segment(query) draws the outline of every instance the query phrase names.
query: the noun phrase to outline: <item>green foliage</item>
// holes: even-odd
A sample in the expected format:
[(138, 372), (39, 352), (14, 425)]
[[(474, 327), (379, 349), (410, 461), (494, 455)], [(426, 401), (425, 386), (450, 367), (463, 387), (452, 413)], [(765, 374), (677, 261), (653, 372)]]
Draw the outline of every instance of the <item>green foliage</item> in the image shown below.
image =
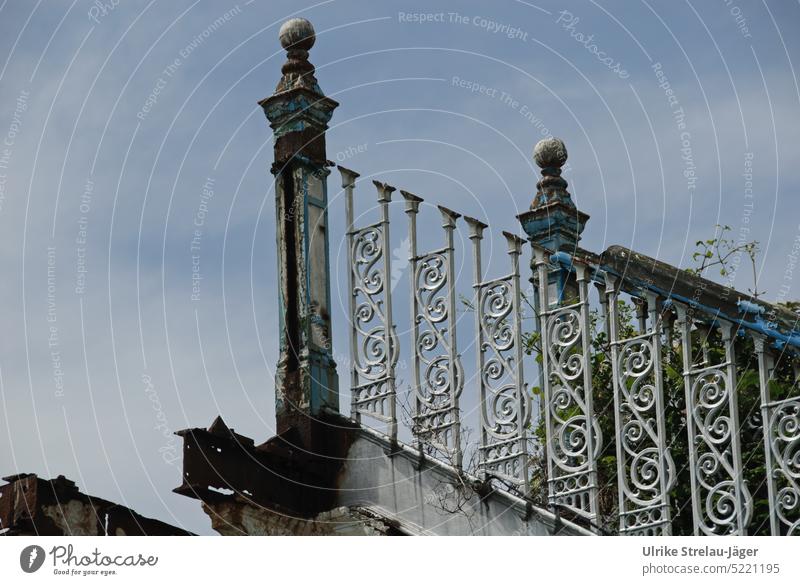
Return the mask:
[(758, 241), (738, 242), (725, 236), (732, 230), (730, 226), (716, 224), (713, 238), (705, 240), (698, 240), (695, 245), (696, 250), (692, 255), (692, 259), (697, 266), (685, 269), (687, 272), (700, 276), (704, 276), (707, 269), (716, 268), (722, 277), (733, 277), (737, 272), (742, 256), (746, 255), (749, 259), (752, 270), (753, 287), (747, 290), (756, 299), (765, 292), (758, 289), (756, 262), (757, 255), (760, 251), (760, 245)]

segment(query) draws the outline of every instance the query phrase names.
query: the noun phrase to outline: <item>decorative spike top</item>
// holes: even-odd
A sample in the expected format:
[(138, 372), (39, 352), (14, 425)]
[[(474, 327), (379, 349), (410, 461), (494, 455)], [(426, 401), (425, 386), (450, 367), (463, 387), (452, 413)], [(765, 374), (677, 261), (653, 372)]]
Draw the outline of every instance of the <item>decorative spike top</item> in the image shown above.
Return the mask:
[(352, 170), (346, 168), (340, 165), (336, 165), (341, 175), (342, 181), (342, 188), (354, 187), (357, 178), (360, 177), (360, 174)]
[(567, 189), (569, 183), (561, 176), (562, 168), (568, 159), (567, 150), (563, 141), (557, 138), (551, 137), (537, 143), (533, 151), (533, 159), (541, 169), (542, 178), (537, 182), (537, 192), (528, 211), (518, 216), (530, 242), (553, 251), (566, 250), (572, 252), (576, 247), (589, 216), (576, 208)]
[(287, 51), (287, 59), (281, 68), (282, 75), (273, 95), (259, 101), (270, 123), (275, 141), (273, 173), (294, 157), (300, 157), (320, 167), (332, 166), (326, 156), (325, 133), (334, 110), (339, 104), (323, 94), (315, 77), (315, 68), (308, 60), (308, 52), (315, 43), (315, 32), (312, 24), (305, 19), (295, 18), (284, 23), (280, 28), (279, 37), (281, 44)]
[(536, 163), (540, 168), (545, 169), (551, 168), (556, 169), (560, 169), (566, 162), (568, 155), (564, 142), (557, 138), (552, 137), (539, 141), (535, 146), (533, 152), (533, 157)]
[(469, 237), (471, 239), (477, 238), (478, 239), (483, 239), (483, 232), (488, 226), (487, 224), (477, 219), (468, 216), (464, 216), (464, 218), (469, 227), (470, 232)]
[(281, 68), (282, 77), (276, 88), (276, 93), (278, 93), (302, 86), (322, 94), (314, 74), (316, 68), (308, 61), (309, 51), (313, 46), (316, 38), (313, 26), (308, 20), (300, 18), (294, 18), (285, 22), (281, 27), (279, 33), (279, 39), (282, 46), (287, 52), (287, 60)]
[(537, 193), (532, 204), (531, 209), (544, 205), (558, 199), (567, 205), (575, 207), (567, 190), (568, 182), (561, 177), (561, 167), (566, 163), (568, 156), (564, 142), (557, 138), (551, 137), (542, 140), (537, 143), (533, 151), (533, 158), (535, 162), (541, 169), (542, 178), (537, 184)]
[(454, 229), (457, 221), (462, 215), (450, 209), (440, 205), (439, 204), (438, 208), (442, 216), (443, 223), (442, 227), (446, 229)]
[(378, 192), (378, 199), (377, 199), (379, 203), (387, 203), (391, 202), (392, 193), (396, 190), (396, 188), (386, 183), (381, 182), (373, 179), (373, 183), (376, 187)]
[(523, 246), (526, 241), (516, 235), (506, 231), (503, 231), (502, 234), (506, 240), (508, 249), (508, 253), (512, 255), (520, 255)]
[(413, 214), (418, 213), (420, 204), (423, 202), (423, 199), (407, 191), (401, 190), (399, 191), (405, 200), (405, 212), (409, 214)]
[(315, 40), (315, 31), (312, 24), (308, 20), (301, 18), (294, 18), (285, 22), (281, 27), (279, 31), (279, 39), (283, 48), (287, 50), (294, 48), (300, 50), (309, 51), (314, 44)]

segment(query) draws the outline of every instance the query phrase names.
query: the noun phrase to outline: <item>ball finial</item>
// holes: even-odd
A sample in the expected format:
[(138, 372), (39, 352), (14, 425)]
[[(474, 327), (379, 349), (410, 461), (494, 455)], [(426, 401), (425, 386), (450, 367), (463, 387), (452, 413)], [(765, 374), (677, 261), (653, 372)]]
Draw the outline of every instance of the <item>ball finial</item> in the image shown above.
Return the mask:
[(294, 49), (299, 49), (307, 51), (313, 47), (315, 40), (315, 31), (312, 24), (308, 20), (301, 18), (294, 18), (285, 22), (281, 27), (279, 33), (279, 39), (282, 46), (285, 50)]
[(566, 162), (568, 157), (566, 148), (563, 141), (555, 137), (551, 137), (539, 141), (534, 148), (533, 153), (534, 160), (539, 167), (543, 169), (548, 168), (561, 168)]

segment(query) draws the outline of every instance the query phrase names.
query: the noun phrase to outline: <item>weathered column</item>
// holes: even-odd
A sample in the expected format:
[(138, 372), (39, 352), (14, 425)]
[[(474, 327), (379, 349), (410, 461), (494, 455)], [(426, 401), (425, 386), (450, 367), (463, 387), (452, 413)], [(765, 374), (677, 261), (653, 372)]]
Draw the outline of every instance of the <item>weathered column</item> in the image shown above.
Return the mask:
[(315, 42), (315, 33), (311, 23), (304, 19), (295, 18), (286, 22), (280, 29), (280, 42), (287, 51), (287, 60), (282, 68), (282, 76), (273, 95), (260, 102), (274, 132), (274, 162), (271, 170), (275, 177), (276, 223), (278, 262), (280, 333), (280, 355), (276, 371), (276, 413), (278, 434), (292, 427), (300, 429), (308, 427), (313, 419), (327, 411), (338, 411), (338, 382), (331, 340), (330, 283), (327, 205), (327, 177), (329, 173), (325, 143), (326, 126), (338, 104), (323, 94), (314, 75), (315, 68), (308, 60), (308, 52)]
[[(568, 263), (578, 248), (578, 241), (590, 216), (576, 207), (567, 188), (569, 183), (561, 176), (563, 166), (567, 160), (567, 151), (563, 141), (557, 138), (547, 138), (538, 142), (534, 148), (533, 155), (534, 162), (541, 168), (542, 177), (536, 185), (537, 191), (528, 211), (520, 214), (518, 218), (531, 244), (543, 248), (556, 258), (564, 260)], [(574, 272), (561, 261), (554, 263), (548, 272), (549, 300), (551, 305), (574, 301), (579, 296), (578, 285)], [(542, 312), (552, 307), (541, 307)], [(532, 259), (531, 268), (536, 276)]]

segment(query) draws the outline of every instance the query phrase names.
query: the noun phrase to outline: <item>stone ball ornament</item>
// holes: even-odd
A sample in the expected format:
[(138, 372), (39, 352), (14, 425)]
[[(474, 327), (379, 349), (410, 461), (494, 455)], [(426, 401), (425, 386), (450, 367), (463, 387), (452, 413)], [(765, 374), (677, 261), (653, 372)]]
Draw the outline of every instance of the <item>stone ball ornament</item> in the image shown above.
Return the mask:
[(539, 141), (535, 146), (533, 152), (533, 157), (536, 164), (542, 169), (549, 168), (560, 168), (566, 163), (568, 156), (564, 142), (557, 138), (551, 137)]
[(312, 24), (308, 20), (301, 18), (294, 18), (285, 22), (281, 27), (279, 31), (279, 39), (282, 46), (285, 50), (294, 49), (298, 49), (308, 51), (312, 48), (315, 42), (315, 31)]

